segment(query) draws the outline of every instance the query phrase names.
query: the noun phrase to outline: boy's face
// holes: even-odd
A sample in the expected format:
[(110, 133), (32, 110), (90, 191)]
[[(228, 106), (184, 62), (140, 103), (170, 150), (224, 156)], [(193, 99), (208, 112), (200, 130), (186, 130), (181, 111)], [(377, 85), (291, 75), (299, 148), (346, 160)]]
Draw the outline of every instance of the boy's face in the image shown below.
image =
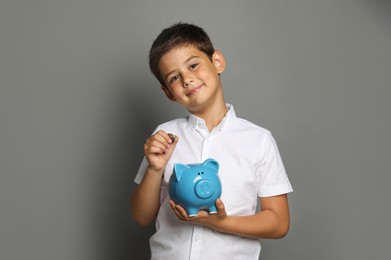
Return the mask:
[(224, 59), (221, 53), (217, 51), (212, 55), (212, 60), (203, 52), (192, 45), (181, 46), (174, 49), (163, 55), (159, 63), (159, 71), (166, 84), (162, 88), (168, 98), (181, 104), (191, 112), (199, 112), (217, 99), (223, 99), (219, 74), (224, 71), (225, 64)]

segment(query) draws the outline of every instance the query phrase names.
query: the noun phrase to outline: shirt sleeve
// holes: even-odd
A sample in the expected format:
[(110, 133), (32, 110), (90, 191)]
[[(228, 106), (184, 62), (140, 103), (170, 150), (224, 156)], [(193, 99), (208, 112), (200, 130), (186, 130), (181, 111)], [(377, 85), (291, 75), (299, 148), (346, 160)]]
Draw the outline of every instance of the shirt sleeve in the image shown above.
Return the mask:
[[(140, 184), (145, 174), (147, 168), (149, 164), (145, 156), (144, 156), (135, 178), (134, 181), (135, 183)], [(151, 136), (157, 132), (159, 128), (158, 126), (154, 131), (153, 131)]]
[(293, 191), (292, 187), (287, 176), (284, 165), (282, 160), (275, 140), (269, 131), (266, 135), (262, 145), (262, 154), (261, 159), (259, 163), (257, 171), (258, 193), (258, 197), (269, 197), (288, 193)]
[(140, 184), (143, 178), (145, 173), (148, 166), (148, 162), (145, 157), (146, 156), (144, 156), (138, 171), (136, 176), (134, 180), (135, 183)]

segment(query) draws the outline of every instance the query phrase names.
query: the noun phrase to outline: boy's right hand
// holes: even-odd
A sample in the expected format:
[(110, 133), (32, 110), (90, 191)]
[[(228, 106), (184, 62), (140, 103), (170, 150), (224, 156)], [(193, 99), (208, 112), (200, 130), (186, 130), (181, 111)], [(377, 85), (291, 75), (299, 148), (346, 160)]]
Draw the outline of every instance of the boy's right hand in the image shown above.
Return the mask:
[[(168, 162), (171, 157), (175, 147), (178, 142), (178, 137), (171, 134), (169, 134), (162, 130), (160, 130), (145, 141), (144, 148), (144, 153), (147, 160), (149, 164), (148, 168), (151, 170), (160, 174), (162, 174), (164, 169)], [(173, 142), (171, 136), (175, 137)]]

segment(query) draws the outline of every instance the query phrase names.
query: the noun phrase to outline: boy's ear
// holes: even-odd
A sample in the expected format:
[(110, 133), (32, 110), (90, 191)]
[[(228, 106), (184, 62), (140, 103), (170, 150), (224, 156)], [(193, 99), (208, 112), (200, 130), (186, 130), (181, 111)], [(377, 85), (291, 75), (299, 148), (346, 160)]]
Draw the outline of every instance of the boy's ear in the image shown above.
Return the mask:
[(212, 57), (212, 61), (214, 64), (219, 74), (223, 72), (225, 68), (225, 60), (223, 54), (219, 51), (216, 50), (213, 54)]
[(175, 97), (174, 97), (170, 91), (167, 86), (162, 85), (161, 88), (167, 97), (172, 101), (176, 101)]

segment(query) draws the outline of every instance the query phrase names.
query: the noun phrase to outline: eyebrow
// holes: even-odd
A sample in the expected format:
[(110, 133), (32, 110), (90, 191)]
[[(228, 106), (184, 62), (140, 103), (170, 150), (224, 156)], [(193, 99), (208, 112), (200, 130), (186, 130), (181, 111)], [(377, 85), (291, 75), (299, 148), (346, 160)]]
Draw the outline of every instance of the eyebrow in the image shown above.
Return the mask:
[[(184, 65), (194, 58), (200, 58), (200, 56), (193, 55), (191, 56), (183, 62), (183, 66)], [(167, 80), (167, 79), (171, 74), (175, 72), (175, 70), (171, 70), (173, 71), (168, 72), (164, 79)]]

